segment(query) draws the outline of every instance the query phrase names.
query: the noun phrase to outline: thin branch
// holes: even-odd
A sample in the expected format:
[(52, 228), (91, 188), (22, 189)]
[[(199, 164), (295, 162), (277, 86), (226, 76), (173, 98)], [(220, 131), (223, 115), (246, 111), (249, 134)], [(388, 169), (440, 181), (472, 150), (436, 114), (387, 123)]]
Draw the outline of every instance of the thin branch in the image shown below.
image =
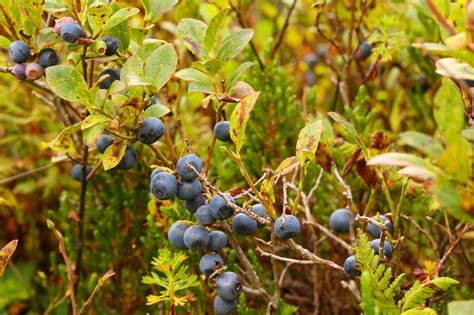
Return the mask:
[(269, 253), (264, 251), (258, 247), (255, 249), (261, 256), (268, 257), (269, 257), (276, 260), (293, 264), (301, 264), (312, 265), (316, 263), (312, 260), (301, 260), (289, 258), (284, 257)]
[(436, 6), (432, 1), (433, 0), (426, 0), (426, 2), (439, 23), (449, 32), (452, 36), (457, 34), (456, 30), (455, 29), (443, 16)]
[(288, 11), (283, 27), (280, 32), (275, 43), (274, 44), (271, 51), (271, 59), (273, 60), (278, 50), (281, 45), (286, 31), (289, 25), (289, 21), (292, 13), (295, 8), (297, 1), (298, 0), (293, 0), (293, 2)]

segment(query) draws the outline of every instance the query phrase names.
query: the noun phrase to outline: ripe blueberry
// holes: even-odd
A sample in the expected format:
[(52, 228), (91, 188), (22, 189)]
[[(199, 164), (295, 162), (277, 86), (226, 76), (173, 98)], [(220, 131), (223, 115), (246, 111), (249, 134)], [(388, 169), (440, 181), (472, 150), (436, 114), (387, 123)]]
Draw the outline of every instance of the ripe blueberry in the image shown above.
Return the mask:
[(153, 179), (154, 176), (162, 172), (160, 169), (154, 169), (150, 175), (150, 179)]
[(22, 41), (14, 41), (9, 47), (9, 55), (11, 60), (16, 63), (23, 63), (27, 61), (29, 59), (30, 55), (30, 49), (27, 44)]
[(371, 44), (365, 41), (361, 43), (356, 53), (355, 54), (355, 59), (358, 60), (363, 60), (367, 58), (371, 55), (373, 47)]
[(38, 56), (38, 63), (44, 68), (50, 67), (58, 64), (58, 57), (56, 53), (53, 49), (47, 48), (41, 50)]
[(214, 133), (217, 139), (224, 142), (227, 142), (231, 141), (230, 130), (230, 125), (229, 121), (219, 121), (214, 127)]
[[(388, 241), (386, 239), (384, 242), (384, 255), (387, 257), (391, 257), (392, 253), (392, 247)], [(374, 239), (371, 243), (371, 247), (374, 251), (377, 256), (379, 254), (380, 244), (380, 239)]]
[(78, 24), (74, 22), (70, 22), (61, 26), (60, 30), (60, 34), (64, 41), (68, 42), (69, 43), (74, 43), (80, 38), (83, 36), (83, 31), (82, 27)]
[[(265, 209), (262, 204), (254, 204), (250, 209), (250, 211), (262, 218), (264, 218), (266, 217), (265, 213)], [(260, 223), (257, 220), (257, 227), (260, 228), (264, 226), (264, 224)]]
[(170, 228), (167, 233), (168, 239), (171, 245), (182, 248), (186, 248), (183, 238), (184, 235), (186, 231), (189, 227), (186, 223), (179, 222), (175, 222)]
[(216, 296), (214, 300), (214, 311), (216, 315), (225, 315), (230, 313), (236, 309), (237, 305), (237, 300), (235, 299), (229, 301), (222, 299), (220, 296)]
[(54, 31), (58, 34), (60, 34), (61, 27), (66, 24), (69, 23), (76, 23), (75, 19), (71, 17), (62, 17), (64, 18), (56, 19), (55, 22), (54, 27)]
[[(384, 215), (380, 215), (379, 218), (381, 219), (377, 220), (377, 216), (373, 216), (372, 219), (382, 223), (387, 224), (386, 226), (390, 233), (393, 233), (393, 226), (389, 219), (385, 216)], [(370, 223), (369, 223), (367, 227), (368, 230), (374, 237), (379, 238), (381, 234), (381, 232), (374, 224)]]
[[(217, 219), (223, 220), (228, 218), (232, 216), (234, 213), (234, 209), (232, 208), (228, 205), (223, 197), (219, 195), (215, 195), (211, 200), (209, 203), (210, 210), (211, 216)], [(235, 204), (235, 200), (229, 194), (225, 194), (227, 199), (232, 203)]]
[(115, 54), (117, 52), (119, 45), (119, 40), (114, 36), (112, 35), (110, 35), (106, 37), (102, 40), (106, 43), (107, 48), (106, 49), (105, 55), (107, 56), (111, 56)]
[(216, 285), (216, 291), (218, 296), (225, 300), (230, 301), (236, 299), (241, 293), (243, 289), (242, 284), (239, 278), (236, 273), (232, 272), (224, 272), (217, 278), (215, 283)]
[(198, 177), (197, 176), (194, 171), (190, 168), (187, 167), (187, 163), (191, 165), (195, 168), (197, 172), (201, 172), (202, 170), (202, 163), (200, 159), (196, 155), (192, 154), (189, 154), (179, 159), (176, 165), (176, 169), (178, 174), (182, 179), (186, 181), (191, 181)]
[(127, 144), (127, 146), (124, 155), (121, 160), (117, 166), (117, 168), (123, 170), (127, 170), (131, 168), (135, 165), (136, 161), (136, 153), (134, 148), (131, 144)]
[(39, 64), (35, 63), (31, 63), (27, 65), (25, 69), (25, 73), (28, 79), (32, 80), (36, 80), (40, 78), (43, 75), (44, 71), (42, 67)]
[(25, 72), (26, 68), (26, 66), (22, 64), (17, 64), (13, 67), (12, 72), (12, 73), (17, 79), (22, 80), (26, 79), (27, 77)]
[[(82, 165), (78, 164), (75, 164), (71, 170), (71, 176), (74, 180), (81, 181), (82, 179)], [(88, 167), (86, 167), (86, 174), (89, 174), (90, 172), (90, 168)]]
[(192, 181), (183, 181), (180, 183), (178, 185), (177, 195), (179, 199), (186, 200), (193, 200), (199, 196), (200, 196), (202, 189), (201, 183), (200, 183), (199, 179), (195, 179)]
[(210, 232), (210, 239), (207, 247), (209, 250), (217, 252), (224, 248), (227, 245), (228, 241), (227, 235), (224, 232), (217, 230)]
[(310, 68), (314, 68), (319, 60), (318, 56), (314, 53), (309, 53), (304, 56), (304, 61), (308, 66)]
[(208, 276), (209, 276), (218, 268), (223, 266), (224, 262), (220, 256), (216, 254), (208, 253), (201, 257), (199, 264), (199, 268), (201, 272), (202, 273)]
[(178, 185), (177, 181), (174, 175), (164, 172), (160, 172), (154, 176), (151, 180), (150, 185), (150, 190), (157, 199), (164, 200), (170, 199), (176, 194)]
[(207, 229), (201, 226), (197, 225), (190, 227), (185, 233), (183, 238), (185, 246), (189, 249), (196, 250), (200, 250), (205, 249), (208, 245), (210, 238), (209, 233)]
[(109, 89), (112, 83), (117, 80), (120, 80), (120, 70), (115, 68), (107, 68), (100, 72), (98, 79), (103, 76), (107, 74), (108, 75), (110, 75), (100, 83), (99, 86), (100, 89)]
[(234, 216), (234, 217), (232, 221), (232, 227), (235, 232), (241, 235), (249, 235), (255, 233), (255, 232), (257, 228), (257, 222), (245, 214), (243, 213), (239, 213)]
[(356, 268), (358, 263), (354, 255), (350, 256), (345, 260), (343, 267), (344, 267), (344, 271), (349, 275), (353, 277), (359, 276), (361, 275), (361, 271)]
[(159, 119), (155, 117), (150, 117), (145, 119), (141, 125), (139, 129), (137, 138), (141, 142), (145, 144), (151, 144), (159, 140), (164, 133), (165, 129), (163, 122)]
[[(332, 229), (337, 232), (348, 232), (349, 230), (350, 220), (348, 212), (349, 210), (344, 208), (343, 209), (339, 209), (334, 211), (331, 215), (329, 219), (329, 224)], [(352, 217), (354, 218), (354, 213), (350, 212)]]
[(109, 146), (113, 143), (113, 139), (111, 136), (107, 135), (101, 135), (96, 142), (96, 147), (99, 152), (103, 154)]
[(281, 216), (277, 218), (274, 224), (274, 229), (277, 237), (287, 240), (295, 237), (300, 233), (301, 227), (299, 220), (294, 216), (292, 215), (284, 215), (286, 216)]
[(196, 218), (199, 224), (204, 226), (213, 225), (216, 221), (216, 219), (211, 216), (210, 209), (208, 205), (203, 205), (199, 207), (196, 212)]
[(200, 195), (195, 198), (191, 200), (185, 200), (185, 206), (187, 210), (194, 213), (195, 212), (196, 212), (199, 207), (205, 205), (205, 203), (206, 199), (201, 195)]

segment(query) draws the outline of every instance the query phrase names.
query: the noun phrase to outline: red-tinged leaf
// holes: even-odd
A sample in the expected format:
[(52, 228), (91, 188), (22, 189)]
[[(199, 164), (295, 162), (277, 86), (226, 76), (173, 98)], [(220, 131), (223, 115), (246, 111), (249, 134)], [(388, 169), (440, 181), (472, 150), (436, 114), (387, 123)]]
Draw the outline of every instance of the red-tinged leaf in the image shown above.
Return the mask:
[(253, 109), (260, 92), (256, 92), (249, 95), (240, 101), (236, 106), (233, 111), (231, 115), (230, 122), (230, 131), (231, 137), (233, 141), (236, 146), (237, 152), (240, 152), (245, 140), (245, 132), (248, 121), (251, 113)]
[(0, 277), (2, 277), (6, 267), (17, 247), (18, 241), (19, 240), (13, 240), (3, 247), (0, 251)]

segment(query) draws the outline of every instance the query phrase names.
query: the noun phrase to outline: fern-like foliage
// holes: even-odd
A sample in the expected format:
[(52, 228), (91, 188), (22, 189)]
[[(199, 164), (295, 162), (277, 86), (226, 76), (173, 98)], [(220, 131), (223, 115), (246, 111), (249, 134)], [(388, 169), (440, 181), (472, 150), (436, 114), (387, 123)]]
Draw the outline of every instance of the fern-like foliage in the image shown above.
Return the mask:
[(415, 282), (400, 301), (396, 302), (395, 297), (404, 281), (405, 275), (401, 274), (392, 281), (392, 272), (391, 268), (379, 263), (379, 258), (370, 247), (370, 243), (366, 234), (360, 231), (355, 255), (359, 265), (359, 269), (362, 271), (361, 282), (362, 301), (361, 307), (365, 314), (376, 315), (412, 315), (417, 314), (428, 315), (437, 314), (433, 309), (424, 307), (425, 301), (438, 291), (445, 291), (459, 282), (448, 277), (441, 277), (433, 279), (425, 283)]
[(162, 276), (152, 271), (151, 276), (144, 276), (141, 282), (151, 285), (157, 285), (162, 288), (159, 295), (149, 295), (147, 298), (147, 305), (150, 305), (162, 302), (169, 302), (172, 309), (176, 306), (182, 306), (186, 304), (188, 300), (188, 296), (184, 294), (190, 288), (199, 285), (199, 283), (197, 275), (188, 273), (188, 266), (182, 264), (187, 260), (187, 256), (179, 252), (173, 253), (168, 249), (167, 248), (160, 250), (159, 257), (153, 259), (152, 265), (154, 269), (162, 274)]

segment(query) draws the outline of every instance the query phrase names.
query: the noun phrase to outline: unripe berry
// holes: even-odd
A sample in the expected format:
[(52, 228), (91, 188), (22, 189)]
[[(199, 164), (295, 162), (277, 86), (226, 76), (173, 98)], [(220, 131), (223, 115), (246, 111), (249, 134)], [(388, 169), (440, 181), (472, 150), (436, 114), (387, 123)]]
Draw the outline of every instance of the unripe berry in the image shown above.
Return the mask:
[(210, 238), (209, 233), (207, 229), (201, 226), (196, 225), (191, 227), (187, 230), (186, 231), (183, 237), (184, 243), (187, 248), (193, 250), (200, 250), (205, 249), (208, 245)]
[(241, 235), (249, 235), (255, 233), (255, 232), (257, 228), (257, 222), (245, 214), (243, 213), (239, 213), (234, 216), (234, 217), (232, 221), (232, 227), (235, 232)]
[(183, 238), (186, 231), (189, 227), (186, 223), (179, 222), (175, 222), (170, 228), (167, 233), (168, 239), (171, 245), (182, 248), (186, 248)]
[(26, 79), (27, 77), (25, 72), (26, 70), (26, 66), (22, 64), (16, 64), (12, 70), (12, 73), (17, 79), (22, 80)]
[(353, 277), (359, 276), (361, 275), (361, 271), (356, 268), (357, 266), (357, 261), (354, 255), (350, 256), (345, 260), (343, 267), (344, 267), (344, 271), (349, 275)]
[(94, 41), (90, 46), (90, 47), (94, 53), (98, 54), (99, 55), (105, 55), (107, 48), (107, 44), (102, 40), (98, 40)]
[(208, 276), (210, 276), (216, 269), (221, 267), (224, 266), (224, 262), (220, 256), (216, 254), (208, 253), (201, 257), (199, 264), (199, 268), (201, 272), (202, 273)]
[(276, 236), (285, 240), (290, 239), (295, 237), (300, 233), (301, 227), (299, 220), (294, 216), (292, 215), (287, 215), (283, 216), (283, 215), (279, 217), (278, 217), (274, 224), (274, 228)]
[(176, 194), (178, 185), (177, 181), (174, 175), (164, 172), (160, 172), (154, 176), (151, 180), (150, 185), (150, 190), (157, 199), (164, 200), (170, 199)]
[(218, 296), (227, 301), (230, 301), (236, 299), (242, 293), (243, 287), (239, 277), (238, 277), (236, 273), (232, 272), (224, 272), (217, 278), (215, 283), (216, 285), (216, 291)]
[(43, 75), (44, 71), (42, 67), (39, 64), (35, 63), (31, 63), (27, 65), (25, 69), (25, 73), (28, 79), (32, 80), (36, 80), (40, 78)]
[(195, 172), (191, 168), (187, 167), (187, 163), (191, 165), (195, 168), (197, 172), (201, 172), (202, 170), (202, 163), (200, 159), (194, 154), (189, 154), (179, 159), (176, 165), (176, 170), (178, 174), (182, 179), (186, 181), (191, 181), (198, 177), (197, 176)]
[(80, 53), (72, 52), (74, 53), (70, 53), (67, 57), (67, 63), (73, 66), (77, 65), (81, 60), (81, 56)]

